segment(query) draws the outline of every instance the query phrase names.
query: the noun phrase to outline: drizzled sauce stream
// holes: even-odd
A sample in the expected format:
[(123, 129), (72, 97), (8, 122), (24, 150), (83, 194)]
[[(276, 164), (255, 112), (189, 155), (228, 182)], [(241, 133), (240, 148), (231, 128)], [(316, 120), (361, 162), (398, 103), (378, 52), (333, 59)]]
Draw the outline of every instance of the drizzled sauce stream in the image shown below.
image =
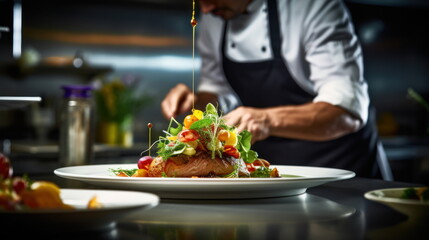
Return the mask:
[(192, 72), (192, 86), (193, 100), (192, 111), (194, 111), (195, 107), (195, 33), (196, 27), (198, 23), (196, 19), (195, 18), (195, 0), (193, 0), (192, 3), (192, 15), (190, 23), (192, 27), (192, 59), (193, 63)]

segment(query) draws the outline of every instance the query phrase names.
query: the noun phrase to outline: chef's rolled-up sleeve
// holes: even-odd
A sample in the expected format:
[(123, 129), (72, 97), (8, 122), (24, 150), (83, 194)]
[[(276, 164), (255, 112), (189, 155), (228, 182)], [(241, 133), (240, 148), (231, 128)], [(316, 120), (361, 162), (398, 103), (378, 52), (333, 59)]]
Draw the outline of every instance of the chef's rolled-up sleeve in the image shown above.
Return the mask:
[(310, 29), (306, 30), (305, 43), (306, 59), (309, 63), (310, 79), (314, 84), (314, 89), (317, 94), (313, 102), (327, 102), (341, 107), (348, 111), (364, 123), (366, 123), (368, 116), (369, 99), (367, 85), (363, 75), (362, 51), (360, 45), (356, 36), (347, 10), (341, 1), (323, 1), (322, 5), (317, 12), (311, 12), (307, 17), (312, 19), (306, 27)]

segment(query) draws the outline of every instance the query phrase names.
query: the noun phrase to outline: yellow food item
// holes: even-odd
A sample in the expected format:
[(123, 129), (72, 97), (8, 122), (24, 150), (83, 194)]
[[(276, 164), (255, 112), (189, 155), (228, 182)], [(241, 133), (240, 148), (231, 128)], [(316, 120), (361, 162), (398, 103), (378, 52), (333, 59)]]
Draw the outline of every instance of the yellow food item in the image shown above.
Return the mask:
[(33, 209), (73, 209), (73, 207), (68, 205), (64, 204), (60, 196), (60, 190), (58, 186), (51, 182), (43, 181), (37, 181), (32, 184), (30, 189), (24, 191), (21, 195), (21, 199), (24, 204), (29, 207)]
[(199, 120), (203, 118), (203, 112), (200, 110), (193, 109), (192, 111), (194, 116), (198, 119), (199, 119)]
[(170, 140), (173, 141), (177, 140), (177, 136), (169, 136), (166, 138)]
[(145, 169), (139, 169), (130, 177), (147, 177), (148, 175), (148, 171)]
[(97, 197), (95, 196), (91, 198), (88, 203), (87, 206), (88, 209), (97, 209), (102, 207), (102, 204), (99, 202)]
[(195, 149), (191, 147), (187, 147), (183, 152), (183, 154), (190, 156), (196, 154), (196, 150)]
[(236, 131), (229, 131), (229, 138), (225, 141), (225, 145), (231, 145), (235, 147), (237, 145), (238, 141), (237, 135)]
[(223, 142), (228, 140), (229, 139), (231, 134), (230, 133), (229, 131), (225, 130), (220, 130), (217, 136), (218, 140), (223, 141)]

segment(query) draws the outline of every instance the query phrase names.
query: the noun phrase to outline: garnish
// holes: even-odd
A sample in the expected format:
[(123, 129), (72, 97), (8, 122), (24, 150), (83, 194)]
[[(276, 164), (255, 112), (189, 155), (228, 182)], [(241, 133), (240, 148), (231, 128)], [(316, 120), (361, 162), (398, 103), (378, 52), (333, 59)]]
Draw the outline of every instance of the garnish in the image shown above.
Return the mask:
[(407, 199), (411, 199), (423, 201), (429, 201), (429, 188), (427, 187), (422, 187), (418, 188), (405, 188), (400, 198)]
[(154, 126), (150, 123), (147, 124), (148, 129), (148, 133), (149, 137), (148, 135), (149, 149), (149, 156), (151, 156), (150, 148), (151, 144), (151, 137), (152, 139), (151, 134), (152, 126)]
[(120, 169), (122, 168), (114, 169), (110, 169), (112, 168), (108, 169), (115, 175), (118, 176), (122, 176), (120, 175), (124, 174), (129, 177), (130, 177), (139, 169), (135, 168), (137, 169)]
[[(61, 190), (59, 186), (53, 182), (47, 181), (37, 181), (33, 180), (26, 174), (19, 176), (13, 176), (13, 168), (8, 157), (0, 152), (0, 212), (7, 211), (20, 211), (64, 209), (74, 209), (74, 207), (64, 203), (61, 197)], [(92, 205), (87, 207), (93, 207)]]
[[(227, 126), (214, 105), (209, 102), (204, 112), (194, 109), (192, 114), (185, 117), (183, 124), (179, 123), (176, 119), (171, 118), (165, 137), (161, 136), (157, 142), (157, 154), (165, 160), (173, 156), (181, 154), (189, 155), (193, 155), (198, 151), (196, 150), (209, 152), (212, 159), (217, 156), (221, 158), (225, 155), (233, 157), (237, 159), (242, 159), (247, 163), (251, 163), (257, 159), (258, 155), (255, 151), (251, 150), (251, 133), (245, 130), (237, 134), (236, 127)], [(175, 123), (176, 127), (171, 126)]]
[[(157, 145), (157, 157), (145, 156), (141, 157), (137, 163), (138, 169), (132, 169), (128, 171), (125, 169), (117, 169), (111, 170), (116, 176), (131, 177), (167, 177), (181, 176), (192, 177), (221, 177), (225, 178), (246, 177), (281, 177), (276, 168), (270, 169), (270, 165), (268, 161), (258, 158), (258, 153), (251, 149), (251, 143), (252, 137), (251, 133), (244, 129), (240, 134), (235, 126), (228, 126), (222, 116), (214, 105), (210, 103), (206, 105), (205, 111), (193, 109), (191, 114), (186, 116), (182, 123), (171, 117), (167, 130), (163, 131), (166, 136), (161, 136), (153, 144), (149, 144), (149, 148), (140, 154), (150, 150), (153, 146)], [(226, 173), (224, 167), (229, 168)], [(202, 165), (200, 161), (206, 161)], [(219, 168), (222, 164), (227, 164)]]
[(175, 141), (167, 142), (165, 140), (158, 142), (158, 152), (157, 152), (159, 156), (166, 160), (170, 157), (176, 155), (180, 154), (185, 150), (186, 146), (187, 145), (179, 141)]
[(264, 166), (257, 168), (256, 167), (255, 171), (251, 172), (251, 177), (262, 178), (269, 178), (270, 176), (270, 174), (272, 170), (270, 168), (266, 167), (262, 167)]

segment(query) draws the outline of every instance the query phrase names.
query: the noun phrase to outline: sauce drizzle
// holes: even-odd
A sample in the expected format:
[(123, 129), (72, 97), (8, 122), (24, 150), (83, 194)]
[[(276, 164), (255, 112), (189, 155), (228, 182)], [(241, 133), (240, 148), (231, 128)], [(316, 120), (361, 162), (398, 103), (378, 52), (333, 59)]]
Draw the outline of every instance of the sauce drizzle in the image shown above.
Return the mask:
[(195, 18), (195, 0), (193, 0), (192, 5), (192, 15), (190, 23), (192, 27), (192, 59), (193, 63), (192, 72), (192, 86), (193, 100), (192, 111), (194, 111), (195, 107), (195, 30), (198, 23), (196, 19)]

